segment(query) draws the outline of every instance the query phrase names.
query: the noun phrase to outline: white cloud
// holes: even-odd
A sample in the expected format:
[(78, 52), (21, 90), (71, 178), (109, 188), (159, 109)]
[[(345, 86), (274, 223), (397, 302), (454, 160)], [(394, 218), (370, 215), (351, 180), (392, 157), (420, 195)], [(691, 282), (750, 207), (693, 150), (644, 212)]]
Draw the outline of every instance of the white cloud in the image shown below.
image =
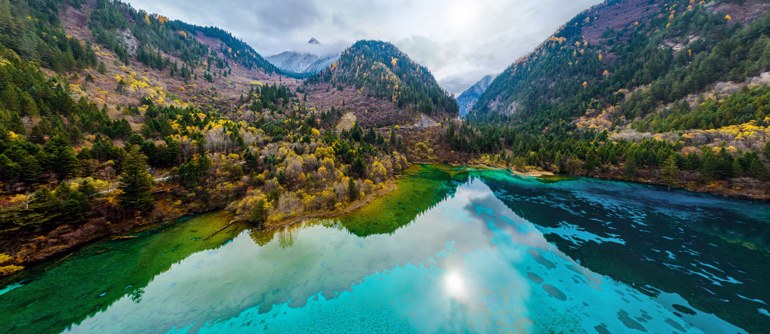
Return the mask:
[[(445, 89), (458, 94), (487, 74), (499, 73), (515, 60), (533, 49), (559, 27), (579, 12), (601, 1), (596, 0), (377, 0), (364, 2), (357, 0), (235, 0), (227, 1), (185, 0), (127, 0), (135, 7), (195, 24), (217, 26), (229, 31), (249, 43), (259, 52), (266, 56), (289, 50), (322, 53), (338, 52), (359, 39), (376, 39), (392, 42), (417, 61), (427, 66)], [(324, 44), (320, 46), (307, 45), (307, 41), (314, 36)]]

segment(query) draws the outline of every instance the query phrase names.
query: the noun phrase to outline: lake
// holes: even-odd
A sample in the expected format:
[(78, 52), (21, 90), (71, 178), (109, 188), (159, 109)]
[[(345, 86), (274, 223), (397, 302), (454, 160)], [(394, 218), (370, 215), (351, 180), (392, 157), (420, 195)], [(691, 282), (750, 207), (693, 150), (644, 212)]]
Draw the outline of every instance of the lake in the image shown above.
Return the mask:
[(311, 221), (279, 231), (266, 232), (235, 225), (223, 229), (231, 218), (223, 212), (192, 217), (154, 230), (137, 233), (137, 238), (95, 243), (72, 255), (0, 283), (0, 333), (214, 333), (479, 332), (564, 333), (764, 333), (770, 326), (770, 205), (637, 184), (589, 179), (542, 179), (519, 177), (500, 171), (421, 166), (399, 181), (399, 189), (352, 214), (336, 219)]

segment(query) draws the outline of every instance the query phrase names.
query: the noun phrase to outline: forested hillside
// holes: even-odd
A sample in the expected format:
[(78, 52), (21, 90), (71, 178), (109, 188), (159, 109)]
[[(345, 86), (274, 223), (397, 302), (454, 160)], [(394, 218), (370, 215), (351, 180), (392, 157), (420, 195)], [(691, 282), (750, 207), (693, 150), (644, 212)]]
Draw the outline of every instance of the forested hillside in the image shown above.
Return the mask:
[[(177, 21), (171, 21), (166, 17), (138, 11), (123, 3), (106, 0), (97, 0), (92, 4), (82, 1), (72, 1), (68, 3), (75, 8), (89, 13), (88, 26), (91, 34), (98, 42), (115, 52), (126, 65), (131, 57), (153, 68), (174, 70), (184, 72), (186, 68), (195, 67), (201, 64), (206, 64), (206, 76), (222, 75), (231, 69), (229, 62), (235, 62), (249, 69), (259, 68), (273, 73), (276, 69), (249, 46), (221, 29), (210, 27), (200, 27)], [(160, 52), (178, 58), (178, 62), (165, 58)], [(208, 40), (218, 40), (221, 45), (209, 45)]]
[(343, 212), (350, 203), (365, 200), (389, 185), (384, 182), (407, 167), (403, 141), (395, 132), (376, 132), (354, 123), (340, 132), (337, 128), (343, 114), (332, 108), (322, 110), (309, 107), (297, 93), (298, 82), (275, 73), (275, 69), (246, 44), (218, 28), (202, 28), (144, 13), (119, 2), (99, 1), (0, 1), (0, 169), (0, 253), (10, 254), (10, 260), (0, 268), (0, 276), (22, 269), (21, 265), (44, 259), (90, 240), (193, 213), (228, 208), (236, 219), (271, 228), (303, 217)]
[[(761, 1), (669, 1), (617, 0), (607, 2), (578, 15), (529, 55), (517, 61), (495, 80), (479, 100), (469, 123), (448, 128), (448, 139), (455, 148), (465, 151), (494, 154), (500, 163), (542, 168), (550, 171), (644, 180), (696, 188), (744, 188), (736, 193), (768, 198), (768, 184), (755, 181), (768, 179), (767, 161), (770, 151), (767, 106), (764, 98), (770, 66), (770, 5)], [(708, 181), (729, 181), (720, 185)]]
[(408, 56), (389, 43), (377, 41), (359, 41), (342, 53), (340, 59), (327, 70), (309, 79), (308, 83), (330, 83), (340, 90), (346, 86), (350, 86), (372, 97), (389, 100), (399, 108), (412, 109), (431, 116), (442, 117), (452, 117), (457, 115), (459, 109), (454, 99), (438, 85), (435, 79), (427, 69), (411, 60)]

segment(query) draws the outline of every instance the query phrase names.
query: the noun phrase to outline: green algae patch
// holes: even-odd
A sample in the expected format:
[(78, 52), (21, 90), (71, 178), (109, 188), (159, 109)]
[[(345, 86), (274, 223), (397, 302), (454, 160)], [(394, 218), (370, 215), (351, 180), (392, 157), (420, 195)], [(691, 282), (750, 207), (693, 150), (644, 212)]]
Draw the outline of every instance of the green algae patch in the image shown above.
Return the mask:
[(359, 236), (367, 236), (377, 234), (389, 234), (414, 220), (419, 214), (428, 210), (449, 195), (455, 182), (461, 182), (467, 178), (468, 173), (463, 169), (446, 166), (428, 165), (418, 165), (410, 168), (401, 179), (396, 180), (396, 189), (357, 210), (343, 216), (338, 219), (344, 227), (353, 234)]
[[(176, 263), (195, 253), (216, 248), (228, 242), (243, 229), (239, 225), (220, 230), (230, 222), (231, 218), (226, 212), (217, 212), (179, 221), (153, 230), (142, 232), (129, 239), (104, 241), (89, 246), (60, 262), (32, 270), (19, 278), (21, 286), (5, 293), (0, 300), (0, 333), (36, 333), (59, 332), (106, 308), (125, 294), (137, 300), (142, 298), (144, 287), (157, 275), (167, 271)], [(18, 305), (27, 305), (21, 309)]]

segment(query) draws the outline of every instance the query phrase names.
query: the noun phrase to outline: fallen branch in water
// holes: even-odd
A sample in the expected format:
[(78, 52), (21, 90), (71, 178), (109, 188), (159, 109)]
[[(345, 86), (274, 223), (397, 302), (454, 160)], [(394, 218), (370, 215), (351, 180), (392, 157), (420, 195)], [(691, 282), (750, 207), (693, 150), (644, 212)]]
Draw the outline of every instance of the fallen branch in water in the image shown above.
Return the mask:
[(241, 220), (239, 219), (233, 219), (227, 224), (218, 230), (208, 236), (207, 236), (202, 240), (207, 240), (217, 234), (223, 231), (236, 223), (241, 222)]
[(110, 239), (115, 240), (125, 240), (132, 239), (136, 238), (136, 236), (132, 236), (128, 235), (130, 236), (114, 236)]

